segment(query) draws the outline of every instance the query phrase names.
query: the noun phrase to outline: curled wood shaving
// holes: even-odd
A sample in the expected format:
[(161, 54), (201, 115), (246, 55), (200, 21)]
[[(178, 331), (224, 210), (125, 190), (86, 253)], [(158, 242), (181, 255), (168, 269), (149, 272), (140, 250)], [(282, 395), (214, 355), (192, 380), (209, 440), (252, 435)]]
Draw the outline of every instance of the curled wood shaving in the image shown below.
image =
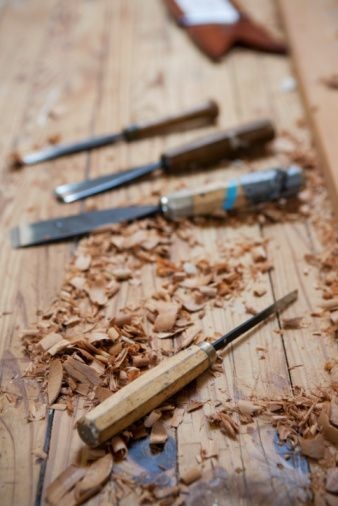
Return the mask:
[(59, 395), (61, 389), (63, 377), (63, 369), (61, 360), (57, 359), (51, 361), (48, 378), (48, 387), (47, 385), (48, 400), (49, 404), (53, 404)]
[(152, 426), (149, 443), (150, 442), (151, 445), (160, 445), (164, 444), (167, 440), (168, 439), (168, 435), (164, 425), (161, 421), (156, 421)]
[(113, 454), (120, 459), (123, 459), (127, 457), (128, 453), (127, 445), (126, 444), (123, 439), (119, 436), (115, 436), (111, 441), (111, 445)]
[(40, 346), (51, 355), (53, 356), (62, 351), (70, 346), (70, 343), (63, 338), (60, 334), (56, 333), (51, 333), (47, 335), (39, 342)]
[(150, 428), (151, 427), (162, 417), (162, 413), (161, 412), (157, 410), (153, 410), (145, 419), (144, 421), (144, 425), (146, 428)]
[(172, 416), (169, 420), (169, 425), (174, 428), (176, 428), (182, 423), (185, 411), (184, 408), (175, 408)]

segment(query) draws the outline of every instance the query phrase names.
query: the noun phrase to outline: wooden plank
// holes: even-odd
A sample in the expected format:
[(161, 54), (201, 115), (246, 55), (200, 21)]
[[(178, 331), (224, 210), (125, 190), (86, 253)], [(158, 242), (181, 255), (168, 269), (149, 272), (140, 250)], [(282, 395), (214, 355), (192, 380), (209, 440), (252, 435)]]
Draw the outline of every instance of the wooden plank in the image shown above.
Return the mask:
[(336, 0), (299, 0), (295, 2), (291, 0), (278, 0), (285, 27), (289, 40), (295, 68), (299, 82), (307, 114), (313, 133), (316, 146), (320, 155), (327, 184), (336, 214), (338, 214), (338, 172), (337, 168), (338, 150), (335, 131), (338, 111), (338, 91), (327, 86), (323, 80), (338, 75), (337, 21), (338, 17), (338, 6)]
[[(161, 2), (129, 0), (66, 3), (58, 0), (52, 5), (40, 0), (31, 0), (35, 30), (26, 26), (27, 8), (9, 6), (2, 16), (8, 28), (0, 31), (0, 41), (12, 41), (13, 48), (24, 47), (22, 55), (27, 73), (23, 84), (15, 78), (21, 70), (20, 63), (11, 58), (11, 52), (0, 43), (0, 65), (8, 70), (0, 95), (0, 108), (6, 121), (0, 126), (2, 155), (17, 144), (29, 148), (34, 142), (43, 143), (49, 133), (61, 132), (64, 142), (93, 133), (109, 132), (137, 120), (148, 119), (181, 109), (212, 97), (219, 101), (222, 109), (220, 124), (223, 128), (258, 116), (272, 116), (280, 128), (289, 129), (303, 113), (296, 91), (285, 93), (280, 88), (281, 81), (292, 73), (288, 59), (237, 50), (219, 65), (210, 64), (167, 18)], [(310, 319), (307, 329), (281, 334), (277, 320), (269, 322), (257, 333), (235, 345), (223, 357), (224, 374), (206, 374), (178, 397), (181, 404), (195, 398), (205, 403), (202, 409), (186, 414), (176, 433), (177, 456), (176, 477), (193, 464), (203, 444), (215, 444), (220, 455), (205, 462), (205, 470), (220, 466), (226, 470), (226, 491), (229, 504), (267, 503), (284, 504), (296, 501), (297, 494), (279, 468), (272, 427), (256, 422), (252, 433), (242, 431), (236, 442), (209, 427), (205, 416), (215, 411), (215, 401), (246, 398), (251, 395), (272, 396), (290, 392), (296, 383), (307, 389), (326, 383), (323, 364), (333, 349), (332, 339), (317, 339), (317, 321)], [(29, 402), (40, 395), (35, 382), (22, 379), (13, 383), (13, 376), (20, 376), (28, 364), (21, 356), (17, 325), (24, 327), (35, 320), (35, 309), (45, 309), (57, 294), (73, 245), (54, 245), (13, 253), (7, 243), (2, 251), (1, 269), (9, 291), (1, 295), (2, 307), (14, 313), (0, 318), (3, 367), (2, 389), (22, 396), (24, 401), (15, 408), (13, 398), (3, 398), (1, 417), (8, 430), (4, 432), (2, 449), (11, 465), (0, 469), (6, 504), (33, 504), (38, 483), (44, 489), (69, 463), (78, 462), (82, 444), (74, 428), (74, 422), (84, 409), (76, 404), (73, 418), (60, 410), (54, 413), (50, 440), (45, 421), (26, 424)], [(226, 302), (225, 309), (210, 307), (199, 325), (206, 336), (222, 332), (246, 318), (242, 303), (247, 301), (259, 309), (297, 285), (301, 290), (301, 300), (287, 313), (294, 316), (317, 305), (316, 270), (304, 274), (304, 255), (321, 249), (310, 223), (299, 222), (262, 227), (243, 223), (237, 228), (204, 226), (194, 228), (201, 244), (191, 247), (177, 239), (170, 253), (174, 261), (202, 257), (225, 260), (224, 245), (236, 244), (245, 237), (255, 240), (268, 239), (269, 258), (276, 271), (262, 277), (268, 291), (260, 300), (252, 296), (252, 282), (248, 280), (246, 294)], [(97, 175), (156, 159), (163, 149), (196, 137), (207, 130), (142, 141), (131, 146), (121, 145), (54, 162), (45, 166), (25, 169), (17, 174), (5, 174), (8, 192), (0, 222), (2, 234), (22, 219), (32, 220), (77, 210), (81, 205), (61, 206), (50, 198), (50, 186), (83, 178), (84, 174)], [(184, 178), (156, 177), (85, 202), (84, 207), (122, 205), (127, 202), (155, 201), (158, 192), (176, 189), (183, 183), (194, 185), (223, 177), (231, 178), (247, 170), (247, 164), (237, 162), (203, 173), (189, 175)], [(116, 298), (116, 308), (138, 301), (162, 285), (151, 265), (142, 271), (142, 286), (132, 288), (125, 284)], [(251, 13), (259, 12), (260, 21), (278, 28), (274, 7), (270, 0), (255, 0)], [(42, 447), (46, 439), (49, 443), (48, 458), (39, 476), (39, 467), (30, 453), (32, 448)], [(113, 479), (90, 504), (107, 504), (114, 499), (114, 483)], [(254, 169), (278, 164), (278, 157), (267, 157), (249, 163)], [(59, 107), (62, 112), (58, 120), (50, 120), (47, 110)], [(122, 504), (137, 504), (138, 497), (129, 495)], [(163, 345), (177, 348), (183, 340)], [(12, 85), (17, 101), (10, 100)], [(292, 481), (295, 487), (302, 485), (301, 479)], [(11, 33), (20, 33), (20, 38), (11, 37)], [(306, 137), (307, 133), (297, 130), (297, 134)], [(262, 359), (260, 349), (266, 350)]]

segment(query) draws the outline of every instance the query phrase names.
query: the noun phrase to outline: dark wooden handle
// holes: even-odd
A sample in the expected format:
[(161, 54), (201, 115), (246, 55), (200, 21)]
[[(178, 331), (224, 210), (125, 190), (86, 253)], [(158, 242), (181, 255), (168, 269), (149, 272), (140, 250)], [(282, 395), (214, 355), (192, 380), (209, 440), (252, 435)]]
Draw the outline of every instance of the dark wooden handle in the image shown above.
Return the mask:
[(124, 129), (123, 134), (128, 142), (158, 135), (189, 126), (200, 126), (204, 124), (210, 124), (215, 122), (219, 112), (219, 108), (217, 104), (214, 100), (209, 100), (209, 101), (200, 106), (176, 115), (169, 116), (152, 122), (136, 124)]
[(162, 165), (165, 169), (172, 170), (178, 170), (199, 167), (213, 164), (225, 158), (230, 158), (237, 155), (241, 152), (263, 144), (271, 140), (275, 135), (275, 131), (271, 121), (265, 119), (255, 121), (250, 123), (205, 137), (198, 139), (179, 148), (170, 149), (162, 155)]

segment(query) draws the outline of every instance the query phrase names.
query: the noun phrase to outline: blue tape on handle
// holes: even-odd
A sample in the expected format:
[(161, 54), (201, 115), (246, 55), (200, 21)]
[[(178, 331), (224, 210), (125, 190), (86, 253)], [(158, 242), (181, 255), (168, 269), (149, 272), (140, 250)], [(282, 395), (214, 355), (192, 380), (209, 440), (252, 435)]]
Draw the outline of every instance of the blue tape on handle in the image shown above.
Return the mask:
[(238, 185), (236, 181), (230, 181), (227, 188), (225, 197), (223, 205), (224, 210), (231, 210), (234, 206), (237, 196), (237, 191)]

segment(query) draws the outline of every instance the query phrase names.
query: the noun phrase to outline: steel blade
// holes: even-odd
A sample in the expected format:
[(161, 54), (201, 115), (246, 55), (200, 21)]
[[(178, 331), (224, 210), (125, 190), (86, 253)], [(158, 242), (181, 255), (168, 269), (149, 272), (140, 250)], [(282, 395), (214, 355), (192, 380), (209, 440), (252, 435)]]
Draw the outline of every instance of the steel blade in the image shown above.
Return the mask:
[(212, 342), (213, 347), (217, 350), (228, 344), (267, 318), (272, 314), (281, 311), (297, 299), (298, 295), (298, 291), (294, 290), (271, 305), (266, 308), (262, 311), (255, 315), (220, 338), (213, 343)]
[(124, 135), (120, 132), (115, 134), (110, 134), (86, 139), (78, 142), (60, 145), (55, 146), (25, 155), (22, 159), (22, 163), (26, 165), (31, 165), (51, 160), (68, 155), (75, 154), (80, 152), (97, 148), (113, 144), (122, 140)]
[(65, 203), (69, 203), (83, 199), (123, 185), (129, 183), (150, 173), (160, 168), (162, 163), (157, 162), (151, 164), (104, 176), (79, 182), (62, 185), (55, 188), (54, 193), (59, 199)]
[(19, 226), (11, 230), (11, 238), (12, 246), (16, 248), (29, 246), (58, 241), (73, 238), (87, 233), (102, 226), (120, 222), (133, 220), (153, 215), (161, 211), (160, 206), (149, 205), (147, 206), (137, 206), (121, 208), (115, 208), (83, 213), (66, 217), (61, 217)]

